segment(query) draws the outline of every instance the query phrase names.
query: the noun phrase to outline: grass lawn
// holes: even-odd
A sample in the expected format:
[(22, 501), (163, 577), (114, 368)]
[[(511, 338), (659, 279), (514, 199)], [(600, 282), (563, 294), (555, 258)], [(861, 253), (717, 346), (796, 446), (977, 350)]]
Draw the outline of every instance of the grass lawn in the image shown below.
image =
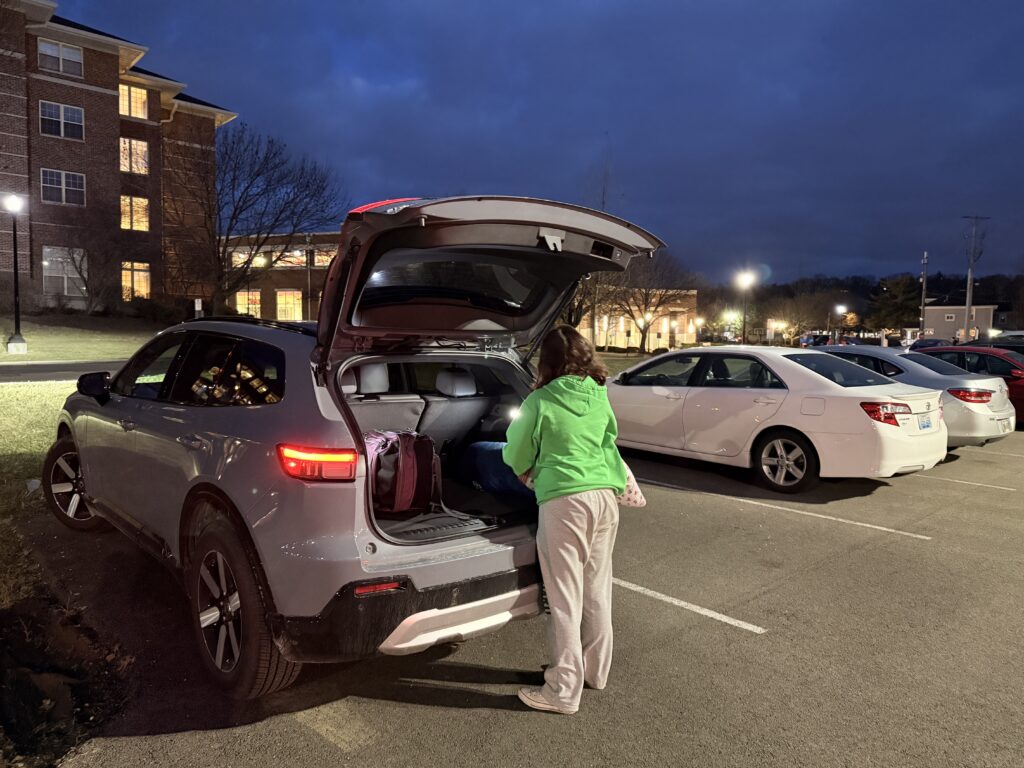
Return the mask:
[(3, 436), (0, 446), (0, 608), (4, 608), (34, 593), (40, 578), (34, 563), (27, 554), (12, 524), (14, 514), (48, 514), (40, 490), (28, 493), (25, 480), (40, 477), (44, 454), (54, 439), (58, 414), (66, 396), (75, 389), (73, 381), (19, 384), (15, 383), (0, 383), (0, 432)]
[(598, 352), (598, 355), (604, 363), (612, 376), (644, 360), (649, 359), (652, 355), (629, 354), (619, 353), (604, 353)]
[[(76, 360), (120, 360), (128, 357), (164, 326), (130, 318), (91, 317), (83, 314), (22, 317), (22, 334), (28, 343), (29, 351), (28, 355), (7, 355), (5, 345), (0, 352), (0, 363)], [(13, 330), (13, 320), (8, 316), (0, 319), (0, 340), (5, 342)]]

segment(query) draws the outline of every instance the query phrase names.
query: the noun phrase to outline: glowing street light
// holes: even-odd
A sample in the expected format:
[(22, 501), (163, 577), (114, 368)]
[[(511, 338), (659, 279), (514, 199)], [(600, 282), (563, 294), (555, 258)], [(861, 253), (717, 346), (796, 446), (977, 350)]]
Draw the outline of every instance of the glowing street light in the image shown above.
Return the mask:
[(9, 194), (3, 198), (3, 206), (6, 211), (11, 214), (12, 228), (13, 270), (13, 289), (14, 331), (7, 343), (7, 352), (14, 354), (27, 354), (27, 341), (21, 336), (20, 319), (20, 281), (17, 236), (17, 214), (21, 212), (26, 204), (24, 198), (14, 194)]
[(746, 343), (746, 328), (747, 304), (748, 294), (756, 282), (757, 276), (752, 270), (743, 270), (736, 274), (735, 279), (735, 284), (742, 294), (743, 300), (741, 342)]

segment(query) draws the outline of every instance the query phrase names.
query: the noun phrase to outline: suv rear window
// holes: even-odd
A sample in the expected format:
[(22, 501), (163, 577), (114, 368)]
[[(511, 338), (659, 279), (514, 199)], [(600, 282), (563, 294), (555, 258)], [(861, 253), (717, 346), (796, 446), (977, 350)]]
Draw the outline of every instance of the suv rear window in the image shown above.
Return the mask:
[(828, 354), (786, 354), (786, 358), (843, 387), (856, 387), (875, 386), (895, 383), (893, 380), (864, 367)]

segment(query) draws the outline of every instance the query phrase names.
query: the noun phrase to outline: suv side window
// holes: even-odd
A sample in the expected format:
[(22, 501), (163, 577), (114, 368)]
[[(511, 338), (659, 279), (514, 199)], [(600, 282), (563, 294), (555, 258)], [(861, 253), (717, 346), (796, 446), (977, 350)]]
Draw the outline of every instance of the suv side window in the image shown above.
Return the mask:
[(229, 359), (239, 341), (235, 338), (224, 336), (202, 334), (197, 336), (185, 356), (176, 376), (168, 399), (174, 402), (189, 405), (221, 405), (231, 402), (233, 393), (226, 385), (224, 378)]
[(125, 368), (116, 378), (110, 390), (116, 394), (148, 400), (157, 400), (165, 390), (169, 382), (169, 375), (183, 349), (186, 338), (183, 332), (159, 337), (138, 352)]
[(688, 386), (692, 374), (700, 360), (700, 356), (682, 354), (670, 356), (652, 363), (629, 376), (623, 383), (628, 386), (671, 386), (679, 387)]
[(720, 355), (709, 355), (709, 361), (695, 383), (696, 386), (730, 388), (785, 389), (785, 384), (768, 368), (760, 362), (751, 358)]
[(272, 345), (251, 340), (242, 340), (238, 344), (219, 383), (229, 397), (228, 404), (239, 406), (274, 404), (282, 400), (285, 393), (285, 356), (282, 350)]

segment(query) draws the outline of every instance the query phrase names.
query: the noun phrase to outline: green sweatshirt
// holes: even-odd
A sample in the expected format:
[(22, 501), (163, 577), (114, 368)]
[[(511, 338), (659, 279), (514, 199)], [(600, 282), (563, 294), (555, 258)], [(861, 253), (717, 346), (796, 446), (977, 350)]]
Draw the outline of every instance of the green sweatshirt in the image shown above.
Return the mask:
[(623, 493), (626, 483), (625, 468), (616, 446), (617, 424), (609, 403), (606, 389), (589, 377), (563, 376), (532, 392), (523, 403), (519, 413), (507, 431), (508, 442), (503, 451), (504, 462), (519, 476), (531, 470), (538, 504), (563, 496), (591, 490), (612, 489), (617, 494)]

